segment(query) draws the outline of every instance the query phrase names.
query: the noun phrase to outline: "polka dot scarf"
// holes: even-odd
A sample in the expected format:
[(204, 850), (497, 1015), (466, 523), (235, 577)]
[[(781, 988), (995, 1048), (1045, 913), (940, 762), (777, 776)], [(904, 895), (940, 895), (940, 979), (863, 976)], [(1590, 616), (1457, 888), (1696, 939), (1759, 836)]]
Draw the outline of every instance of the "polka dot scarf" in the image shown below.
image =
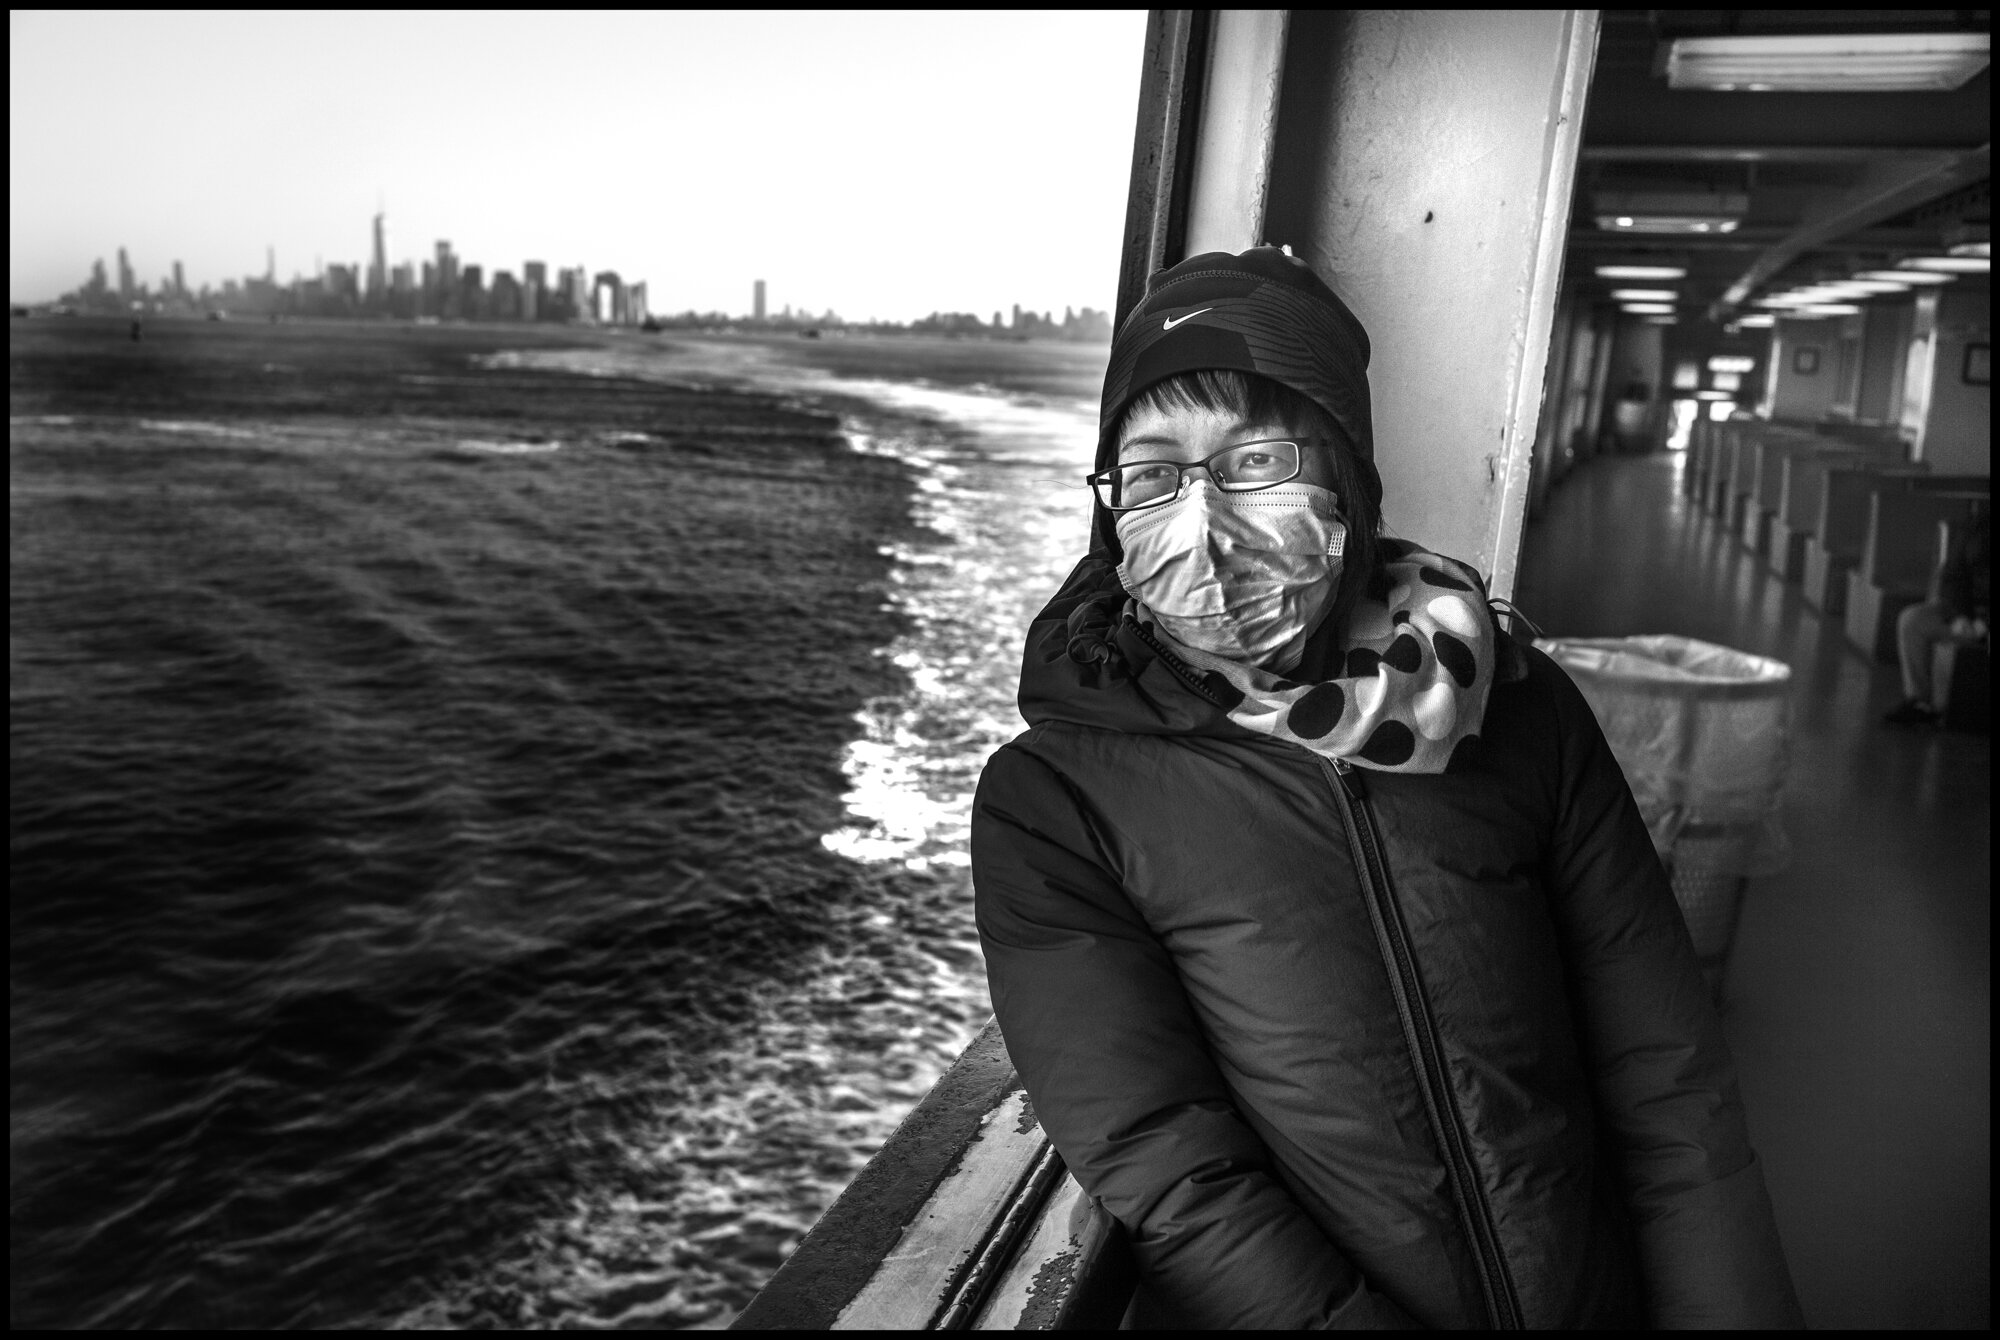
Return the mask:
[(1142, 603), (1133, 612), (1152, 638), (1197, 671), (1221, 675), (1243, 697), (1227, 714), (1240, 726), (1357, 766), (1392, 772), (1431, 774), (1446, 772), (1455, 751), (1476, 737), (1495, 675), (1496, 636), (1480, 578), (1468, 566), (1400, 541), (1385, 541), (1388, 600), (1363, 599), (1351, 614), (1343, 673), (1319, 683), (1293, 683), (1280, 675), (1185, 646), (1167, 636)]

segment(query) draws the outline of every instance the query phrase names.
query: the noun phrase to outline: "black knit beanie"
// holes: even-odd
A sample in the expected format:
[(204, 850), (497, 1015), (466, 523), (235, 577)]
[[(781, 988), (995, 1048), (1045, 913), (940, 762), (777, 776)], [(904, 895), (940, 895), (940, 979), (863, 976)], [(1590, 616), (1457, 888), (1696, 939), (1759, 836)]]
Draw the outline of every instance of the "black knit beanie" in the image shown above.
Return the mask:
[[(1345, 435), (1377, 511), (1383, 490), (1374, 462), (1367, 369), (1370, 348), (1365, 329), (1338, 296), (1305, 263), (1274, 246), (1260, 246), (1237, 255), (1221, 252), (1199, 254), (1156, 274), (1114, 338), (1104, 387), (1096, 470), (1114, 464), (1118, 446), (1111, 433), (1127, 407), (1150, 386), (1178, 373), (1227, 368), (1260, 375), (1302, 394), (1324, 409)], [(1111, 515), (1099, 507), (1095, 526), (1101, 540), (1111, 535)]]

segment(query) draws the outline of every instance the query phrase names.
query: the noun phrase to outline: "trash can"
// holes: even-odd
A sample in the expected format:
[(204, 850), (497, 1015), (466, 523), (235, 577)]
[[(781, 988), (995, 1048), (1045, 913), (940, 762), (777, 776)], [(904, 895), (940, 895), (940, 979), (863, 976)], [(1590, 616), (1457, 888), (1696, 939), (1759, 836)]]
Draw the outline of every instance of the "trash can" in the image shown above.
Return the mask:
[(1778, 805), (1787, 760), (1789, 667), (1783, 662), (1680, 636), (1654, 635), (1606, 639), (1542, 639), (1535, 644), (1565, 668), (1591, 706), (1628, 781), (1669, 875), (1697, 953), (1713, 987), (1719, 985), (1721, 968), (1731, 947), (1746, 881), (1782, 870), (1789, 854)]

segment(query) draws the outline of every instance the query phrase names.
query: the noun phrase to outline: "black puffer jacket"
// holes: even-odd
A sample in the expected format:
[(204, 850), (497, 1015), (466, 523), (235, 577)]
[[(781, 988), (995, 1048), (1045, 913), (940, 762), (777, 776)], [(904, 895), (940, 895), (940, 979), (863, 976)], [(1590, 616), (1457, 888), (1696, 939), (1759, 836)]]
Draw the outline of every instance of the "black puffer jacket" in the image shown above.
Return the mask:
[(1798, 1325), (1800, 1318), (1722, 1038), (1661, 864), (1590, 710), (1562, 671), (1536, 651), (1515, 648), (1512, 682), (1497, 683), (1471, 766), (1433, 777), (1338, 769), (1316, 755), (1244, 730), (1116, 612), (1120, 593), (1108, 559), (1083, 562), (1031, 630), (1020, 702), (1031, 728), (989, 761), (975, 803), (972, 844), (979, 922), (997, 1016), (1037, 1114), (1073, 1173), (1129, 1230), (1153, 1301), (1183, 1326), (1677, 1327)]

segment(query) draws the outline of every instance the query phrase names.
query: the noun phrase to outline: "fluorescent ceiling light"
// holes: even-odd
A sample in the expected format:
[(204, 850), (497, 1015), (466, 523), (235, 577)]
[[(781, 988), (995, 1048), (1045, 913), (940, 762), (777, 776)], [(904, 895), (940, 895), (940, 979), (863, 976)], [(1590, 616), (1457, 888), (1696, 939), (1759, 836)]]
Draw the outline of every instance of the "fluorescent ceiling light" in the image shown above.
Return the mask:
[(1727, 234), (1736, 230), (1740, 220), (1674, 214), (1634, 214), (1630, 215), (1598, 215), (1595, 221), (1599, 228), (1611, 231), (1660, 234)]
[(1698, 400), (1710, 401), (1733, 400), (1733, 392), (1729, 390), (1714, 389), (1712, 390), (1702, 390), (1694, 392), (1694, 398)]
[(1599, 278), (1628, 281), (1654, 281), (1683, 279), (1687, 273), (1686, 267), (1668, 265), (1620, 264), (1609, 264), (1595, 266), (1595, 273)]
[(1621, 303), (1621, 310), (1634, 315), (1671, 315), (1674, 311), (1673, 305), (1665, 303), (1637, 302)]
[(1804, 306), (1810, 300), (1787, 294), (1765, 296), (1755, 300), (1754, 305), (1767, 308), (1776, 308), (1783, 309)]
[(1770, 313), (1752, 313), (1739, 318), (1735, 324), (1743, 328), (1758, 329), (1764, 329), (1774, 327), (1777, 317)]
[(1952, 282), (1952, 276), (1922, 271), (1904, 270), (1875, 270), (1860, 272), (1854, 278), (1858, 280), (1892, 282), (1908, 286), (1913, 285), (1932, 286)]
[(1742, 374), (1734, 372), (1718, 372), (1711, 375), (1711, 379), (1714, 389), (1719, 392), (1735, 392), (1741, 389), (1742, 381)]
[(1677, 291), (1669, 289), (1630, 288), (1613, 290), (1609, 296), (1614, 300), (1636, 302), (1671, 302), (1677, 299), (1678, 295)]
[(1706, 364), (1709, 371), (1717, 373), (1729, 373), (1740, 374), (1750, 372), (1755, 367), (1755, 358), (1743, 355), (1715, 355), (1708, 358)]
[(1842, 303), (1824, 303), (1810, 305), (1800, 310), (1815, 316), (1843, 316), (1860, 314), (1863, 310), (1859, 305)]
[(1990, 59), (1990, 33), (1866, 33), (1842, 35), (1783, 35), (1674, 38), (1663, 60), (1669, 88), (1681, 90), (1812, 92), (1946, 91), (1958, 88), (1986, 67)]
[(1990, 258), (1990, 241), (1986, 242), (1968, 242), (1951, 246), (1948, 250), (1948, 254), (1954, 257), (1969, 257)]
[(1642, 317), (1643, 323), (1663, 326), (1677, 324), (1678, 317), (1671, 315), (1654, 314)]
[(1844, 282), (1841, 287), (1850, 291), (1870, 296), (1905, 292), (1909, 291), (1910, 285), (1904, 282), (1898, 281), (1857, 279)]
[(1665, 191), (1601, 191), (1593, 193), (1593, 212), (1598, 227), (1609, 230), (1642, 233), (1715, 234), (1733, 232), (1749, 209), (1749, 195), (1739, 192)]
[(1982, 257), (1936, 256), (1906, 258), (1899, 263), (1899, 267), (1922, 271), (1955, 274), (1990, 274), (1990, 260)]

